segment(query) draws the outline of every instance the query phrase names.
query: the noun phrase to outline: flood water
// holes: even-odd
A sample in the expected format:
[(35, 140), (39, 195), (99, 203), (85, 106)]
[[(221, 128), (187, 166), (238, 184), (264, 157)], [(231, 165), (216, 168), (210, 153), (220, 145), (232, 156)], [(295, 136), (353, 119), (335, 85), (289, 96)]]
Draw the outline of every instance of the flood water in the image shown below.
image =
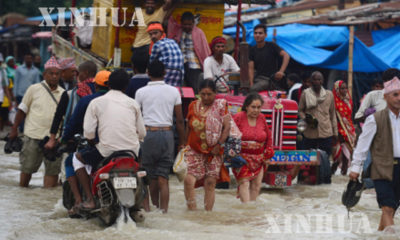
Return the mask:
[[(159, 239), (225, 239), (358, 239), (400, 239), (400, 227), (394, 227), (396, 234), (385, 233), (376, 231), (379, 223), (380, 212), (375, 199), (375, 194), (373, 190), (364, 191), (361, 199), (357, 206), (351, 211), (348, 219), (347, 211), (341, 203), (341, 195), (347, 182), (347, 177), (339, 176), (334, 176), (330, 185), (308, 186), (295, 184), (289, 188), (278, 190), (274, 190), (263, 188), (261, 194), (255, 203), (243, 204), (236, 197), (236, 188), (216, 191), (216, 200), (213, 212), (204, 212), (203, 207), (203, 189), (197, 189), (197, 202), (199, 210), (192, 212), (186, 211), (183, 189), (183, 184), (178, 181), (175, 176), (171, 176), (170, 187), (170, 200), (169, 211), (166, 215), (155, 209), (146, 214), (146, 221), (137, 225), (132, 222), (125, 224), (121, 221), (117, 224), (108, 228), (103, 227), (96, 219), (70, 219), (61, 203), (62, 191), (61, 187), (48, 190), (42, 188), (43, 167), (34, 175), (29, 189), (18, 188), (19, 174), (19, 164), (17, 154), (7, 155), (0, 153), (0, 239)], [(398, 214), (394, 222), (400, 226)]]

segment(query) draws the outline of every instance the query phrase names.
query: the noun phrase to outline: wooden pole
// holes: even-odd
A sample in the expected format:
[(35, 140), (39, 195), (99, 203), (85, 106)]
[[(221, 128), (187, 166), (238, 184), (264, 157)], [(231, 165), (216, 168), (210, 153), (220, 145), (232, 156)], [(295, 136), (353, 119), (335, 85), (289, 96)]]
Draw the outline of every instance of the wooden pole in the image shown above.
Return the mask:
[(348, 66), (348, 87), (351, 99), (353, 95), (353, 59), (354, 41), (354, 26), (352, 25), (349, 30), (350, 31), (349, 42), (349, 47)]
[[(238, 23), (236, 25), (236, 36), (235, 40), (234, 57), (237, 62), (238, 61), (239, 53), (239, 41), (240, 27)], [(240, 22), (241, 20), (242, 1), (243, 0), (239, 0), (238, 3), (237, 18), (237, 22)]]

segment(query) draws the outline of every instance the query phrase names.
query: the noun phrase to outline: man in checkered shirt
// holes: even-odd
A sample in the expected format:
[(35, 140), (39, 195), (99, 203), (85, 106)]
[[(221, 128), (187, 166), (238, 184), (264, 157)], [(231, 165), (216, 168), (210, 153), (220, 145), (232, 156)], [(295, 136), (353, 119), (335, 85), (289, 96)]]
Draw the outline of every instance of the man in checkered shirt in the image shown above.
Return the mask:
[(147, 32), (148, 32), (153, 43), (150, 45), (151, 53), (150, 58), (150, 62), (151, 62), (157, 59), (164, 64), (166, 69), (165, 82), (172, 86), (181, 86), (184, 73), (184, 59), (182, 53), (178, 44), (173, 40), (165, 37), (165, 34), (162, 25), (158, 22), (153, 22), (148, 24)]

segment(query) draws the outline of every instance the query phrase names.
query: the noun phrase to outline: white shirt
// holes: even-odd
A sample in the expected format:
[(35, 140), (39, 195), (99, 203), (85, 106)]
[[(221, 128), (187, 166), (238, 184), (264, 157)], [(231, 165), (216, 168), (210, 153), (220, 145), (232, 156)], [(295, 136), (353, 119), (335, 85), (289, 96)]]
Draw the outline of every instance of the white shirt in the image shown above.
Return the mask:
[[(367, 157), (371, 144), (377, 131), (377, 127), (374, 115), (367, 116), (364, 126), (363, 124), (362, 132), (360, 136), (356, 147), (353, 153), (353, 158), (351, 166), (351, 171), (354, 172), (360, 173), (363, 168), (363, 163)], [(393, 151), (395, 159), (400, 157), (400, 115), (396, 117), (396, 116), (393, 112), (389, 110), (389, 117), (391, 122), (393, 145)]]
[(384, 90), (376, 90), (369, 92), (365, 97), (360, 106), (355, 116), (355, 120), (364, 116), (364, 112), (369, 108), (375, 108), (376, 111), (380, 111), (386, 108), (387, 105), (385, 100), (384, 99)]
[[(227, 54), (223, 54), (223, 59), (221, 64), (218, 63), (213, 56), (211, 56), (207, 57), (204, 61), (204, 79), (211, 79), (215, 80), (220, 76), (228, 72), (236, 72), (240, 71), (240, 69), (235, 60), (231, 56)], [(226, 89), (220, 81), (216, 81), (218, 82), (216, 83), (218, 91), (224, 91), (225, 93)], [(230, 76), (226, 76), (222, 79), (226, 81), (225, 82), (229, 80), (228, 77)]]
[(99, 142), (96, 147), (102, 156), (106, 157), (119, 150), (131, 150), (138, 154), (139, 148), (139, 140), (143, 140), (146, 134), (146, 132), (141, 113), (140, 108), (137, 102), (120, 91), (114, 90), (109, 90), (106, 94), (92, 100), (89, 105), (85, 114), (84, 121), (84, 137), (88, 139), (95, 139), (96, 129), (99, 137)]
[(295, 83), (290, 89), (288, 93), (288, 95), (287, 99), (291, 99), (291, 96), (294, 90), (298, 89), (302, 87), (302, 84), (300, 83)]
[(135, 97), (136, 100), (142, 108), (144, 122), (146, 126), (159, 127), (167, 127), (173, 125), (173, 119), (174, 107), (181, 104), (181, 97), (179, 92), (176, 88), (171, 86), (167, 84), (163, 81), (150, 81), (146, 86), (141, 88), (137, 90)]

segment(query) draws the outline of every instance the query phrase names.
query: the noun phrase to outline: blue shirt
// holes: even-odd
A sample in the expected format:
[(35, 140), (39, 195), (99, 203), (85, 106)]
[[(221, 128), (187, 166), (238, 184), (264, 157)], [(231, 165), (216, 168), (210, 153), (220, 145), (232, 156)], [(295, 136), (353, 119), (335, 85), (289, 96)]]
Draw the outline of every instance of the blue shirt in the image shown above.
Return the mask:
[(129, 84), (125, 92), (129, 97), (134, 98), (135, 98), (136, 91), (140, 88), (146, 86), (150, 79), (147, 74), (136, 74), (130, 79)]
[(83, 127), (84, 117), (89, 104), (92, 100), (105, 94), (105, 92), (101, 91), (84, 97), (80, 99), (76, 106), (72, 115), (68, 121), (67, 122), (64, 130), (63, 139), (64, 141), (72, 139), (75, 134), (78, 133), (82, 133), (83, 131)]
[(178, 44), (174, 40), (166, 38), (163, 38), (155, 43), (151, 51), (150, 62), (151, 62), (157, 59), (164, 63), (165, 67), (166, 74), (164, 77), (166, 83), (173, 86), (181, 86), (182, 81), (184, 72), (184, 59), (182, 53)]
[(35, 67), (33, 65), (29, 68), (27, 68), (25, 64), (23, 64), (17, 68), (14, 78), (14, 84), (13, 91), (15, 96), (20, 96), (20, 97), (24, 96), (25, 93), (29, 86), (40, 82), (40, 71)]

